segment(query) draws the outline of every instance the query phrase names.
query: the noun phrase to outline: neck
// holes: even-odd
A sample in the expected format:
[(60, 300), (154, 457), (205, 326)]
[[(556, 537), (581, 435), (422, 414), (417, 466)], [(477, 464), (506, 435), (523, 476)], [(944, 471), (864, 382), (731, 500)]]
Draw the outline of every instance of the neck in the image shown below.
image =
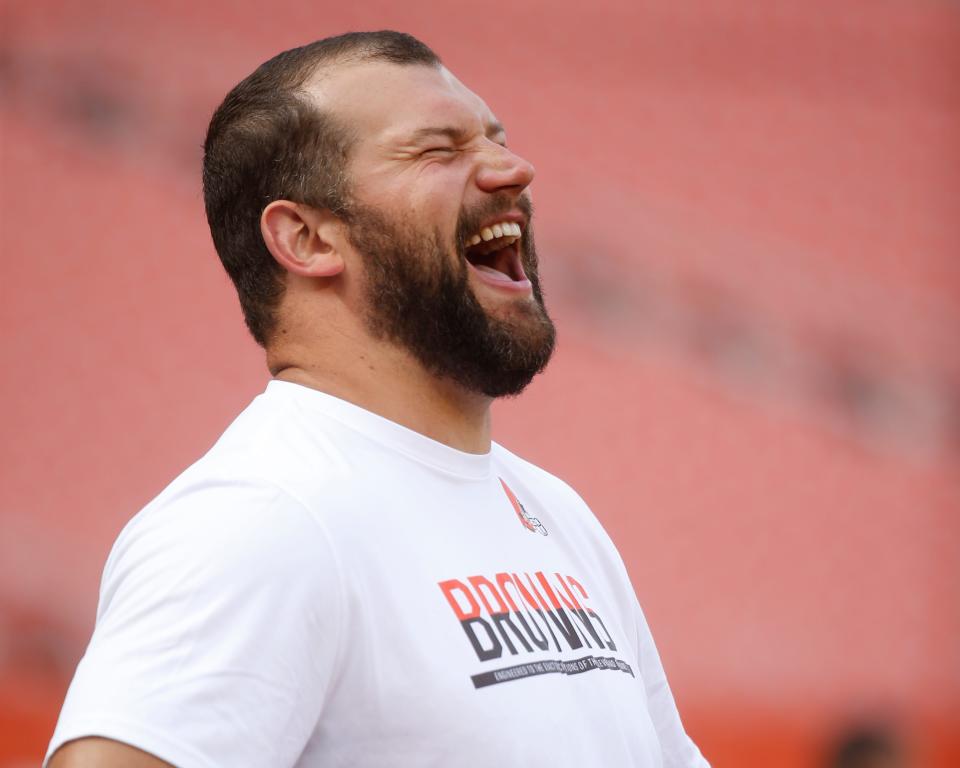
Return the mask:
[[(453, 448), (470, 453), (487, 453), (490, 449), (490, 397), (469, 392), (447, 379), (440, 379), (426, 371), (410, 354), (387, 343), (380, 343), (346, 356), (329, 357), (325, 355), (310, 354), (305, 349), (268, 349), (268, 364), (274, 378), (313, 388), (347, 401)], [(329, 360), (338, 360), (335, 366)]]

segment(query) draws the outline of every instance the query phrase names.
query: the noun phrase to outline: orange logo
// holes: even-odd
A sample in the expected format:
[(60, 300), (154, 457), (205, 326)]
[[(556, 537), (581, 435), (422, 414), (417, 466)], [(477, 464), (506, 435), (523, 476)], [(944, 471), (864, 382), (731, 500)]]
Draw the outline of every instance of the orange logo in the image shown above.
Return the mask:
[(532, 532), (538, 532), (545, 536), (549, 534), (539, 519), (528, 514), (523, 506), (503, 479), (499, 478), (502, 486), (516, 513), (522, 525)]

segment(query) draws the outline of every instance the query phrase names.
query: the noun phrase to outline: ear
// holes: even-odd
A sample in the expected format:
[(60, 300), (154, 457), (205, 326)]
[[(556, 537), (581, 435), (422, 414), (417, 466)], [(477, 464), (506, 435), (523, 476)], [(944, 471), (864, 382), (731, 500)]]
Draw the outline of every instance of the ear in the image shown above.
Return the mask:
[(340, 221), (331, 212), (284, 200), (278, 200), (270, 203), (263, 211), (260, 222), (262, 235), (266, 246), (275, 260), (288, 271), (304, 277), (330, 277), (340, 274), (344, 268), (344, 260), (339, 249), (342, 238), (339, 227)]

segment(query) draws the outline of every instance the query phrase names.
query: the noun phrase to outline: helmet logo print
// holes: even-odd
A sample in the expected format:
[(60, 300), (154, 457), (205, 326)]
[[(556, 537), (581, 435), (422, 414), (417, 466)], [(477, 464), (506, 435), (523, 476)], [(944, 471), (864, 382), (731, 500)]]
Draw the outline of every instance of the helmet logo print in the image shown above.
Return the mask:
[(547, 530), (538, 518), (532, 516), (528, 513), (504, 480), (499, 478), (502, 486), (516, 513), (521, 523), (531, 532), (538, 532), (544, 536), (548, 535)]

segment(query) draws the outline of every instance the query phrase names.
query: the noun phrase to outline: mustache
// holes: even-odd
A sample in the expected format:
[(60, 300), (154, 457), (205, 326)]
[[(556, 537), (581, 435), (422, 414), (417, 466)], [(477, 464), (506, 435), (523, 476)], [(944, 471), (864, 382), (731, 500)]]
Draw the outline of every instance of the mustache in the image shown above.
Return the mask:
[(456, 235), (457, 239), (457, 246), (461, 253), (465, 251), (466, 245), (466, 240), (478, 231), (482, 223), (503, 214), (518, 210), (525, 216), (524, 229), (529, 225), (534, 213), (532, 201), (528, 194), (524, 193), (517, 197), (505, 192), (496, 193), (483, 203), (468, 211), (462, 211), (458, 219)]

